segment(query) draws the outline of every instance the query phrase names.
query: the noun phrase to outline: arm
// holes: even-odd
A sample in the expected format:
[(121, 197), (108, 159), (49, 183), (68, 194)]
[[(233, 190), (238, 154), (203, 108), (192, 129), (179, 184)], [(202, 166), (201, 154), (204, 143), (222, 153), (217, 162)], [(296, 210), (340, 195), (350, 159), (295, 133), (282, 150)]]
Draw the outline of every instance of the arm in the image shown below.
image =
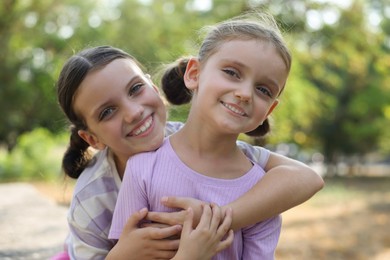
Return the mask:
[[(67, 239), (67, 251), (70, 259), (83, 259), (104, 258), (112, 247), (114, 246), (114, 241), (107, 239), (107, 233), (103, 231), (107, 226), (104, 222), (97, 226), (93, 215), (96, 211), (96, 204), (100, 206), (101, 197), (97, 197), (92, 200), (81, 200), (80, 197), (84, 194), (75, 193), (70, 206), (67, 218), (69, 229), (69, 236)], [(103, 196), (105, 201), (110, 201), (111, 197), (107, 196)], [(107, 218), (107, 224), (109, 221)], [(93, 201), (93, 203), (89, 202)]]
[[(179, 240), (163, 240), (177, 234), (182, 230), (180, 226), (174, 226), (163, 228), (138, 228), (138, 222), (144, 218), (147, 213), (145, 210), (137, 212), (130, 217), (126, 224), (119, 241), (115, 244), (114, 240), (108, 239), (106, 231), (100, 228), (90, 216), (94, 210), (86, 205), (79, 205), (79, 199), (73, 199), (68, 216), (68, 221), (70, 229), (70, 233), (67, 242), (67, 252), (70, 259), (104, 259), (107, 255), (107, 259), (171, 259), (175, 254), (178, 248)], [(96, 206), (98, 200), (93, 200), (91, 207)], [(115, 203), (116, 198), (112, 198), (111, 202)]]
[[(70, 231), (69, 236), (67, 239), (67, 252), (70, 259), (85, 259), (100, 258), (104, 258), (113, 246), (113, 242), (101, 236), (103, 233), (99, 233), (86, 227), (86, 228), (74, 223), (69, 223)], [(95, 243), (91, 243), (92, 240)]]
[(233, 223), (232, 228), (237, 229), (259, 222), (281, 213), (304, 202), (310, 198), (323, 187), (324, 183), (321, 177), (317, 174), (308, 166), (300, 162), (272, 152), (265, 167), (266, 174), (254, 187), (237, 200), (226, 206), (233, 208)]
[[(300, 162), (275, 153), (271, 152), (268, 159), (264, 167), (266, 174), (254, 187), (238, 199), (230, 204), (223, 207), (225, 209), (229, 207), (233, 208), (233, 219), (232, 228), (235, 230), (264, 220), (277, 215), (306, 201), (312, 197), (315, 193), (322, 189), (324, 183), (321, 177), (306, 165)], [(189, 207), (194, 207), (195, 216), (200, 216), (200, 211), (195, 208), (199, 209), (203, 202), (190, 198), (185, 198), (169, 197), (162, 200), (163, 205), (170, 207), (186, 209)], [(158, 213), (153, 213), (148, 216), (151, 220), (172, 225), (183, 223), (183, 213)], [(250, 149), (255, 149), (253, 160), (257, 162), (256, 153), (258, 156), (263, 148), (257, 147)]]

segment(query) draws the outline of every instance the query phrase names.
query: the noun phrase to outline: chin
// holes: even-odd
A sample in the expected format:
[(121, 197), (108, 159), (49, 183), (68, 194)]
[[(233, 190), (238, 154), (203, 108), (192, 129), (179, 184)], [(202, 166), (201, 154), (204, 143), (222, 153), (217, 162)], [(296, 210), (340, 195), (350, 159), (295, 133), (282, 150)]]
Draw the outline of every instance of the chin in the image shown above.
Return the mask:
[(153, 140), (150, 145), (150, 151), (158, 149), (163, 143), (164, 139), (164, 136), (160, 136), (162, 137), (159, 137)]

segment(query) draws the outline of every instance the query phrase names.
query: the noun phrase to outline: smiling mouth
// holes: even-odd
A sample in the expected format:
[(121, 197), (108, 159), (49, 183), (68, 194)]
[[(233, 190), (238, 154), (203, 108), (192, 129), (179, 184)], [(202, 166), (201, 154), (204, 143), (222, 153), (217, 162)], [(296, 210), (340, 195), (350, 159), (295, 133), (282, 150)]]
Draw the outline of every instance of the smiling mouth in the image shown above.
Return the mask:
[(137, 136), (142, 134), (147, 131), (151, 127), (153, 120), (152, 116), (150, 116), (142, 125), (135, 129), (130, 133), (130, 136)]
[(229, 104), (225, 103), (222, 101), (221, 100), (221, 104), (229, 110), (238, 115), (242, 116), (246, 116), (246, 114), (243, 110)]

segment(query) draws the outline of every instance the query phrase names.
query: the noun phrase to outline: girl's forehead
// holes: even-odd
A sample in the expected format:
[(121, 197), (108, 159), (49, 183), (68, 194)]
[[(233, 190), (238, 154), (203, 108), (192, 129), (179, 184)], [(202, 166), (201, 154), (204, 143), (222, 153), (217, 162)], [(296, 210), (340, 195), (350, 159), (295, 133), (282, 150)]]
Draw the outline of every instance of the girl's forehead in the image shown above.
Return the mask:
[(130, 59), (120, 58), (122, 59), (116, 59), (112, 61), (103, 67), (97, 70), (90, 72), (85, 78), (81, 84), (79, 90), (87, 87), (96, 88), (101, 87), (105, 87), (104, 86), (108, 88), (115, 84), (120, 84), (120, 82), (124, 82), (128, 81), (132, 77), (136, 76), (145, 77), (142, 71), (137, 64)]
[(227, 40), (221, 43), (217, 52), (222, 50), (225, 49), (241, 47), (244, 47), (252, 49), (263, 48), (267, 46), (273, 46), (273, 44), (269, 41), (262, 39), (248, 39), (232, 38), (234, 39)]
[(260, 40), (249, 40), (233, 39), (235, 40), (230, 40), (222, 43), (214, 53), (210, 57), (211, 59), (214, 55), (214, 59), (223, 59), (240, 60), (244, 61), (249, 60), (263, 59), (265, 55), (273, 56), (273, 55), (277, 54), (275, 46), (269, 42)]
[(102, 68), (100, 71), (109, 77), (110, 77), (110, 74), (115, 73), (121, 73), (126, 72), (124, 73), (131, 72), (137, 74), (142, 74), (142, 71), (140, 67), (132, 60), (128, 58), (120, 58), (112, 61)]

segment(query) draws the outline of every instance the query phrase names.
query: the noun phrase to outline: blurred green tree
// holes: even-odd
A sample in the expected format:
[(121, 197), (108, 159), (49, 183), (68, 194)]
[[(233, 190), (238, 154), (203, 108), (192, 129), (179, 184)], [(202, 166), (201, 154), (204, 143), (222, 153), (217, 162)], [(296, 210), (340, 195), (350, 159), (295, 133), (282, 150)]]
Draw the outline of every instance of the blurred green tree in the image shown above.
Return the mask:
[[(283, 142), (294, 143), (305, 149), (321, 149), (330, 160), (340, 154), (364, 153), (377, 149), (390, 153), (390, 137), (388, 131), (390, 119), (389, 95), (389, 66), (390, 24), (386, 0), (348, 1), (343, 2), (306, 0), (298, 1), (266, 0), (213, 0), (207, 1), (197, 0), (160, 0), (84, 1), (72, 0), (56, 1), (52, 0), (42, 1), (4, 0), (0, 6), (0, 59), (0, 107), (5, 113), (0, 119), (0, 144), (5, 144), (9, 150), (14, 146), (18, 136), (39, 126), (55, 131), (63, 130), (64, 118), (57, 106), (54, 84), (63, 63), (69, 56), (85, 47), (108, 44), (122, 48), (136, 57), (155, 78), (155, 83), (159, 85), (158, 71), (160, 66), (173, 61), (180, 56), (193, 54), (197, 49), (199, 29), (205, 25), (212, 24), (254, 8), (269, 10), (279, 20), (293, 54), (293, 66), (286, 90), (281, 99), (281, 103), (273, 115), (275, 119), (273, 133), (266, 141), (274, 144)], [(171, 119), (185, 121), (188, 107), (172, 107), (170, 115)]]
[(340, 10), (340, 17), (334, 25), (325, 25), (318, 30), (311, 32), (312, 36), (307, 42), (308, 51), (300, 52), (298, 58), (303, 70), (302, 76), (309, 81), (320, 93), (315, 100), (319, 110), (317, 116), (313, 117), (311, 133), (319, 140), (325, 155), (329, 162), (336, 163), (341, 156), (362, 155), (377, 150), (381, 139), (387, 131), (388, 119), (384, 113), (390, 99), (390, 87), (389, 83), (390, 59), (389, 44), (384, 41), (386, 37), (379, 28), (368, 28), (372, 25), (368, 19), (367, 11), (361, 2), (357, 1), (347, 9)]
[(60, 122), (63, 118), (57, 105), (54, 89), (54, 81), (53, 76), (63, 60), (63, 51), (69, 46), (73, 46), (88, 39), (93, 39), (91, 33), (87, 34), (83, 25), (89, 16), (81, 13), (89, 10), (93, 2), (65, 1), (38, 1), (4, 0), (0, 6), (0, 32), (1, 36), (0, 45), (0, 58), (2, 62), (0, 66), (0, 109), (4, 114), (0, 119), (0, 143), (11, 150), (15, 144), (18, 136), (37, 127), (43, 127), (55, 131), (64, 125)]

